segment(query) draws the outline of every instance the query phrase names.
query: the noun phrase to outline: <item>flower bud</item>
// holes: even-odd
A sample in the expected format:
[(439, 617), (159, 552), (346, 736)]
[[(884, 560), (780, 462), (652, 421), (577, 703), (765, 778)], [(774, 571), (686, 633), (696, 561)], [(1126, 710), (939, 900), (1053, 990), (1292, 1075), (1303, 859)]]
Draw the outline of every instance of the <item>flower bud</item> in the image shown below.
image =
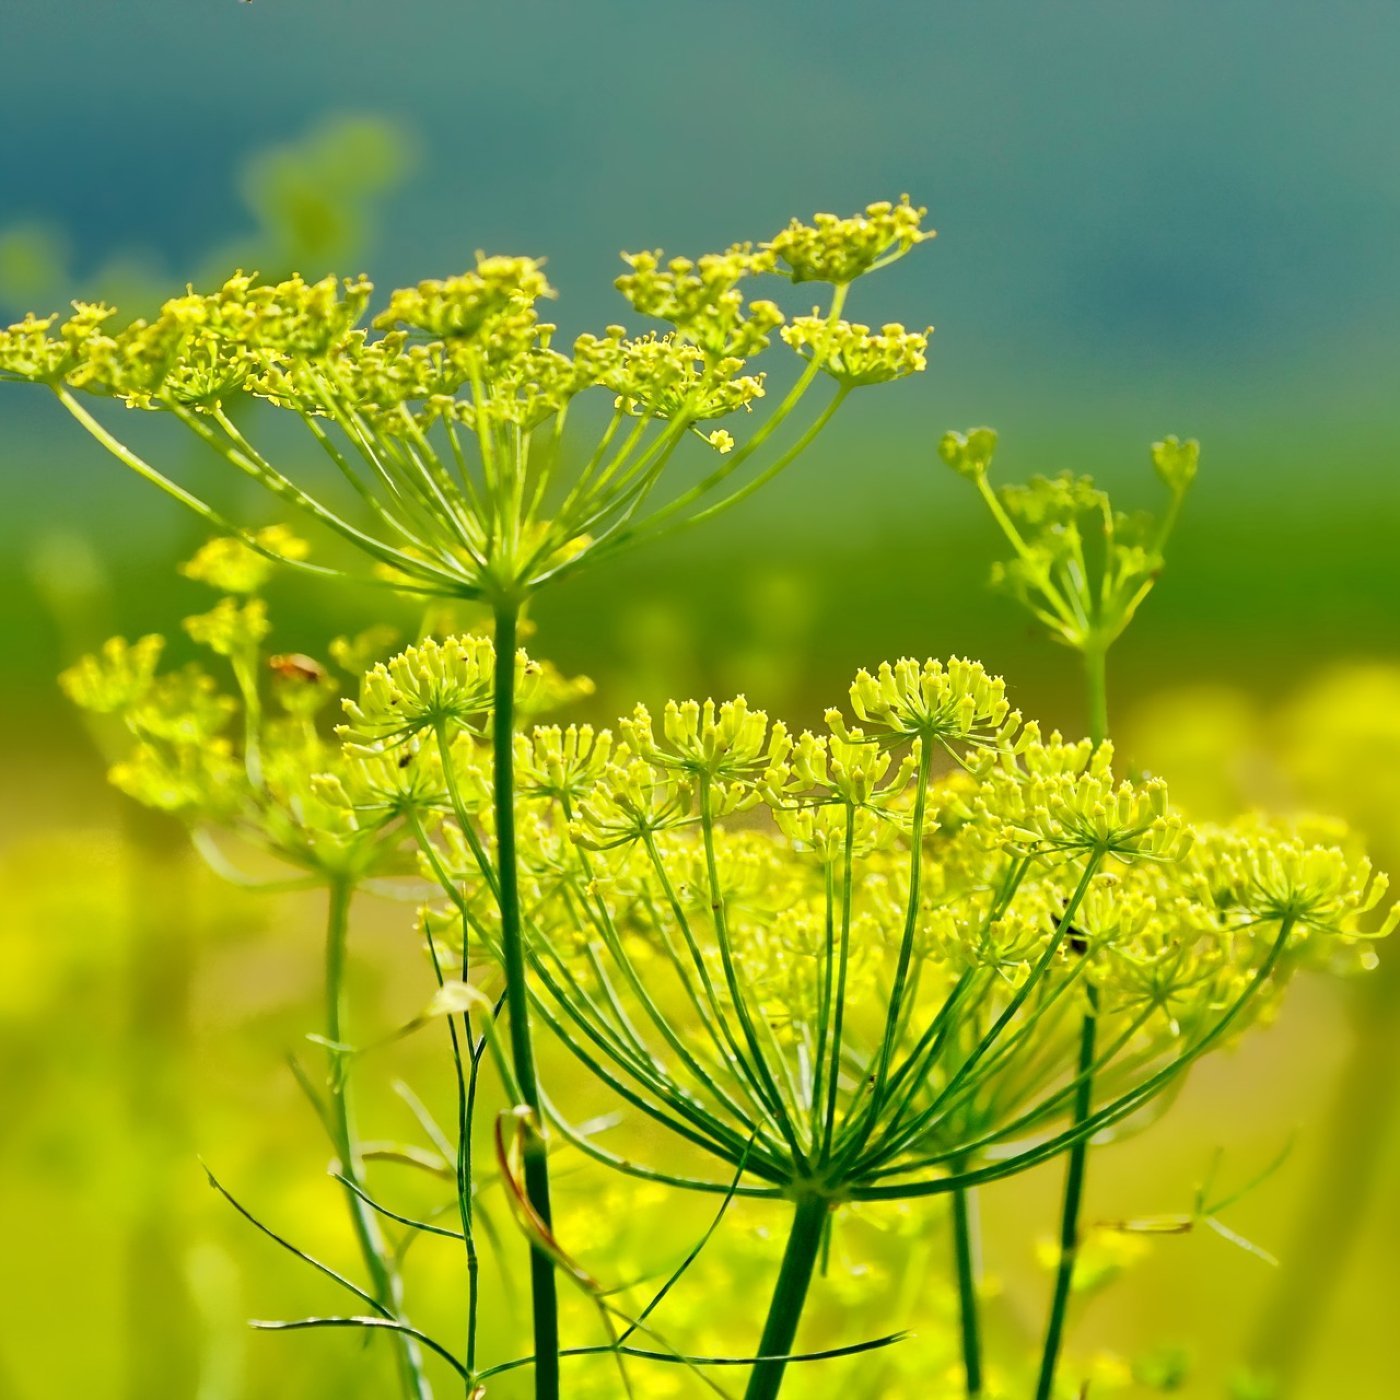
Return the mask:
[(981, 427), (962, 432), (950, 431), (944, 434), (939, 444), (939, 453), (943, 460), (959, 474), (970, 479), (976, 479), (984, 475), (990, 466), (997, 444), (997, 433), (991, 428)]

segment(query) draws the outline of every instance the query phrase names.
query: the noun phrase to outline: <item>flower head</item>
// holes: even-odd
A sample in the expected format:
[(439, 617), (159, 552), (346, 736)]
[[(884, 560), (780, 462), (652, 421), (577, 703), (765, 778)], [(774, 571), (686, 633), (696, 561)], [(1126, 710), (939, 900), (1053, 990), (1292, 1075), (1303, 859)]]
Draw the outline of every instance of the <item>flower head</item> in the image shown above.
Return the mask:
[[(1360, 867), (1262, 835), (1224, 839), (1206, 832), (1201, 852), (1158, 781), (1117, 781), (1110, 746), (1067, 741), (1011, 714), (1002, 683), (971, 662), (898, 662), (858, 675), (850, 698), (858, 726), (835, 720), (830, 735), (791, 735), (744, 701), (669, 703), (658, 721), (641, 708), (621, 723), (622, 744), (590, 729), (538, 728), (515, 743), (530, 832), (522, 885), (542, 999), (560, 1036), (627, 1097), (693, 1129), (689, 1139), (775, 1192), (805, 1181), (844, 1200), (939, 1190), (951, 1163), (977, 1159), (1000, 1175), (1041, 1159), (1034, 1142), (1070, 1140), (1067, 1085), (1080, 1073), (1076, 1010), (1094, 1006), (1104, 1048), (1095, 1072), (1097, 1125), (1134, 1114), (1184, 1067), (1277, 999), (1297, 958), (1281, 961), (1249, 930), (1270, 911), (1295, 910), (1295, 939), (1305, 943), (1317, 928), (1349, 929), (1379, 894)], [(456, 890), (491, 837), (489, 804), (464, 804), (473, 836), (445, 824), (442, 860)], [(946, 775), (931, 774), (922, 754), (939, 743), (966, 760)], [(471, 782), (474, 759), (462, 754), (457, 781)]]
[(1170, 811), (1165, 783), (1154, 779), (1142, 784), (1116, 783), (1108, 776), (1062, 773), (1051, 776), (1031, 776), (1017, 784), (997, 784), (997, 802), (1010, 841), (1025, 841), (1028, 849), (1039, 852), (1070, 853), (1099, 858), (1179, 860), (1189, 848), (1191, 836), (1180, 816)]
[(543, 273), (542, 263), (534, 258), (478, 255), (475, 269), (452, 278), (422, 281), (415, 287), (393, 292), (386, 310), (375, 318), (375, 325), (385, 330), (400, 326), (445, 340), (482, 341), (493, 335), (528, 336), (536, 324), (535, 304), (542, 299), (556, 295)]
[(1102, 654), (1121, 635), (1156, 582), (1164, 564), (1163, 551), (1198, 465), (1199, 444), (1170, 437), (1152, 446), (1154, 467), (1172, 495), (1162, 520), (1115, 511), (1107, 494), (1086, 476), (1063, 473), (993, 490), (986, 478), (998, 440), (990, 428), (946, 433), (939, 444), (940, 455), (956, 472), (975, 483), (1011, 547), (1011, 556), (993, 565), (992, 582), (1022, 603), (1047, 629), (1054, 639), (1081, 652)]
[(98, 715), (127, 712), (142, 699), (150, 690), (166, 641), (158, 635), (148, 635), (131, 644), (121, 637), (114, 637), (105, 642), (97, 654), (85, 656), (59, 676), (59, 682), (71, 702)]
[[(909, 658), (882, 664), (874, 674), (861, 670), (850, 687), (850, 703), (855, 716), (874, 731), (874, 741), (889, 744), (918, 739), (928, 744), (978, 746), (1004, 739), (1019, 726), (1020, 718), (1005, 699), (1005, 682), (989, 675), (980, 664), (955, 657), (944, 663), (932, 658), (921, 663)], [(830, 710), (826, 718), (837, 735), (850, 734), (838, 710)]]
[(784, 340), (800, 353), (819, 362), (823, 370), (840, 384), (850, 387), (889, 382), (923, 371), (927, 363), (926, 352), (932, 327), (920, 333), (907, 331), (903, 325), (892, 323), (873, 333), (868, 326), (839, 321), (832, 325), (822, 316), (815, 314), (808, 317), (797, 317), (782, 330)]
[(933, 231), (921, 228), (926, 209), (913, 207), (905, 195), (898, 203), (880, 202), (869, 204), (863, 213), (844, 218), (829, 214), (816, 214), (809, 225), (796, 220), (764, 246), (782, 262), (793, 282), (822, 281), (841, 286), (874, 269), (895, 260), (921, 242), (934, 236)]
[(774, 269), (773, 254), (747, 245), (734, 245), (723, 253), (709, 254), (693, 259), (678, 257), (663, 262), (660, 251), (623, 255), (629, 271), (617, 279), (616, 285), (637, 312), (672, 324), (681, 337), (694, 344), (707, 359), (746, 358), (767, 347), (769, 334), (784, 322), (781, 310), (768, 300), (748, 301), (740, 289), (745, 280)]
[(1391, 931), (1400, 917), (1400, 909), (1391, 909), (1377, 932), (1363, 935), (1359, 921), (1382, 902), (1389, 886), (1387, 876), (1373, 872), (1370, 862), (1335, 846), (1312, 845), (1298, 839), (1274, 836), (1266, 831), (1226, 830), (1213, 833), (1198, 852), (1194, 866), (1213, 903), (1228, 917), (1247, 922), (1287, 923), (1304, 933), (1381, 937)]
[(1173, 435), (1151, 445), (1151, 455), (1154, 468), (1161, 479), (1177, 495), (1183, 494), (1194, 480), (1199, 467), (1200, 445), (1195, 439), (1183, 441)]
[[(877, 332), (835, 321), (848, 281), (920, 242), (919, 212), (905, 203), (872, 206), (865, 215), (792, 228), (770, 246), (742, 244), (691, 259), (632, 253), (618, 286), (636, 311), (663, 323), (658, 333), (630, 334), (621, 325), (578, 336), (569, 350), (555, 344), (556, 327), (540, 319), (539, 303), (554, 295), (538, 258), (478, 255), (470, 270), (392, 292), (377, 315), (368, 315), (372, 290), (365, 278), (267, 281), (240, 270), (210, 293), (190, 289), (166, 301), (155, 318), (122, 324), (109, 307), (78, 304), (70, 318), (32, 316), (0, 333), (0, 376), (50, 385), (73, 418), (119, 459), (209, 521), (220, 513), (130, 450), (74, 396), (78, 392), (173, 416), (230, 467), (368, 558), (369, 580), (421, 595), (477, 599), (516, 612), (533, 592), (634, 541), (674, 529), (735, 503), (797, 456), (774, 431), (800, 407), (823, 367), (846, 389), (901, 377), (924, 366), (924, 338), (894, 325)], [(792, 276), (833, 277), (832, 333), (814, 341), (799, 328), (791, 342), (817, 361), (747, 433), (739, 416), (765, 398), (768, 370), (759, 362), (786, 318), (775, 302), (753, 294), (752, 282), (783, 262)], [(233, 412), (248, 399), (260, 400), (304, 423), (315, 452), (335, 465), (335, 486), (303, 484), (276, 462), (283, 442), (259, 446), (262, 419)], [(679, 452), (698, 443), (725, 460), (679, 493), (656, 489)], [(234, 592), (256, 592), (256, 576), (227, 544), (193, 565)], [(243, 545), (321, 573), (340, 573), (338, 564), (304, 564), (298, 547), (229, 526)], [(611, 420), (570, 413), (577, 398), (608, 394), (615, 410)], [(564, 444), (566, 422), (604, 424), (582, 453)], [(796, 441), (802, 450), (831, 415), (830, 403)], [(762, 448), (769, 456), (740, 483), (729, 480)]]
[(538, 726), (516, 739), (516, 781), (520, 794), (571, 805), (592, 792), (612, 761), (614, 746), (612, 733), (595, 731), (590, 725), (555, 726)]
[(990, 467), (997, 446), (997, 433), (992, 428), (980, 427), (961, 432), (951, 431), (944, 434), (939, 444), (939, 455), (959, 475), (975, 480), (985, 475)]
[(590, 850), (608, 850), (646, 840), (689, 820), (691, 806), (688, 786), (675, 781), (674, 777), (640, 759), (626, 758), (605, 768), (590, 792), (579, 803), (579, 815), (569, 828), (576, 843)]
[(276, 524), (257, 531), (253, 538), (267, 553), (260, 553), (236, 537), (220, 536), (210, 540), (188, 561), (180, 566), (180, 572), (186, 577), (230, 594), (254, 594), (262, 591), (275, 572), (276, 564), (269, 554), (290, 560), (302, 560), (309, 554), (309, 545), (291, 532), (285, 525)]
[[(361, 680), (359, 700), (343, 702), (348, 722), (342, 729), (346, 737), (361, 745), (402, 742), (425, 730), (443, 728), (481, 733), (492, 706), (495, 649), (489, 638), (469, 635), (440, 640), (430, 638), (373, 667)], [(517, 660), (517, 678), (525, 663), (523, 652)]]
[(238, 655), (256, 647), (266, 636), (270, 629), (265, 602), (258, 598), (252, 598), (240, 604), (235, 597), (225, 597), (208, 613), (185, 618), (183, 627), (195, 641), (226, 657)]

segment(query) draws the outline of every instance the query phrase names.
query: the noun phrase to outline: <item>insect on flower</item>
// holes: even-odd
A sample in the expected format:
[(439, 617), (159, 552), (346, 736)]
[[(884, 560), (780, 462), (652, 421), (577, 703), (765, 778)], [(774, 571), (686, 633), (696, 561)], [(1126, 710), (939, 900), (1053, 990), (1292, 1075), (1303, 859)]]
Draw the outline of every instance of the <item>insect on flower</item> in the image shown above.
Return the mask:
[(324, 666), (313, 658), (302, 653), (270, 655), (267, 664), (269, 669), (276, 675), (284, 679), (301, 681), (313, 684), (319, 684), (325, 681), (329, 674)]

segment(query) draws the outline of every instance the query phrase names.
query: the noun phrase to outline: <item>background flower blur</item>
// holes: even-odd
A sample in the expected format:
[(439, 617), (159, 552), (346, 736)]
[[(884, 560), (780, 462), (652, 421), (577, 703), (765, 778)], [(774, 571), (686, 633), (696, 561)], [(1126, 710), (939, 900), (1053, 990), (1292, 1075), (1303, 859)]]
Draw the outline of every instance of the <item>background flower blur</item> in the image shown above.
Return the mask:
[[(1187, 811), (1214, 818), (1250, 805), (1344, 815), (1365, 831), (1380, 867), (1400, 868), (1400, 620), (1393, 537), (1400, 514), (1400, 275), (1399, 10), (1376, 3), (913, 4), (549, 3), (132, 0), (121, 6), (12, 0), (0, 15), (0, 316), (104, 296), (134, 307), (241, 265), (271, 275), (366, 271), (384, 288), (463, 270), (476, 251), (547, 255), (564, 335), (618, 317), (619, 248), (695, 252), (908, 189), (940, 238), (862, 290), (861, 319), (936, 325), (927, 373), (853, 405), (796, 469), (715, 525), (556, 591), (538, 611), (536, 650), (598, 682), (594, 719), (673, 694), (745, 691), (755, 704), (810, 721), (856, 668), (887, 656), (972, 654), (1009, 679), (1014, 701), (1079, 733), (1085, 725), (1073, 663), (985, 586), (996, 530), (935, 455), (944, 428), (995, 423), (1003, 481), (1067, 469), (1092, 472), (1127, 506), (1152, 499), (1146, 444), (1170, 432), (1202, 439), (1202, 469), (1161, 583), (1111, 660), (1115, 737), (1132, 766), (1164, 774)], [(283, 1057), (315, 1020), (318, 938), (314, 910), (228, 891), (188, 856), (181, 834), (106, 790), (100, 745), (57, 694), (60, 667), (109, 632), (169, 631), (204, 599), (172, 570), (206, 531), (111, 462), (44, 394), (11, 387), (0, 402), (0, 890), (0, 1241), (0, 1397), (371, 1396), (377, 1373), (344, 1338), (254, 1336), (238, 1320), (316, 1310), (316, 1287), (205, 1191), (195, 1154), (328, 1256), (341, 1251), (337, 1197)], [(1364, 986), (1300, 985), (1278, 1026), (1195, 1076), (1170, 1130), (1101, 1153), (1088, 1210), (1100, 1222), (1184, 1212), (1219, 1148), (1225, 1187), (1257, 1173), (1298, 1131), (1298, 1149), (1230, 1214), (1230, 1224), (1283, 1261), (1277, 1271), (1204, 1229), (1163, 1238), (1081, 1317), (1071, 1347), (1159, 1358), (1128, 1380), (1104, 1361), (1100, 1393), (1148, 1394), (1184, 1347), (1193, 1365), (1179, 1393), (1213, 1397), (1263, 1357), (1292, 1375), (1298, 1400), (1388, 1396), (1400, 1171), (1393, 1119), (1400, 1059), (1400, 975), (1384, 969)], [(987, 1260), (1000, 1288), (992, 1328), (1034, 1327), (1047, 1285), (1025, 1219), (1053, 1232), (1056, 1172), (986, 1192)], [(388, 1025), (418, 1009), (423, 971), (399, 910), (365, 921), (358, 997)], [(703, 1202), (665, 1253), (647, 1230), (667, 1201), (614, 1212), (578, 1191), (573, 1241), (661, 1269), (703, 1226)], [(290, 651), (377, 620), (383, 599), (311, 586), (276, 609)], [(758, 1209), (741, 1213), (730, 1269), (773, 1247)], [(885, 1330), (879, 1306), (856, 1312), (834, 1284), (822, 1304), (843, 1329)], [(877, 1277), (880, 1232), (943, 1229), (933, 1206), (917, 1218), (862, 1221)], [(867, 1361), (856, 1395), (901, 1395), (898, 1361)], [(408, 1044), (385, 1066), (419, 1082), (437, 1062)], [(217, 470), (176, 441), (189, 480)], [(403, 1106), (387, 1095), (374, 1114), (389, 1135)], [(691, 1332), (724, 1334), (719, 1312)]]

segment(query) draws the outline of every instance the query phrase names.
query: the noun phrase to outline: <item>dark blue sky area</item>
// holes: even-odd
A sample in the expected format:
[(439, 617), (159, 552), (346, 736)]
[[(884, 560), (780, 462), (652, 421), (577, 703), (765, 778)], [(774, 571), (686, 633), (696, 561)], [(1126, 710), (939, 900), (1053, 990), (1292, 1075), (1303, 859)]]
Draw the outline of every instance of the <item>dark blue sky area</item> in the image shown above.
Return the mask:
[(766, 231), (792, 214), (907, 190), (930, 207), (943, 241), (900, 285), (898, 299), (980, 362), (1072, 357), (1098, 363), (1113, 377), (1229, 361), (1243, 375), (1394, 350), (1400, 297), (1400, 8), (1392, 4), (1221, 3), (1045, 4), (607, 3), (336, 0), (136, 0), (126, 3), (8, 1), (0, 26), (5, 65), (0, 183), (4, 216), (53, 218), (69, 227), (81, 267), (126, 244), (157, 249), (177, 273), (241, 219), (230, 176), (243, 156), (340, 108), (392, 113), (419, 133), (426, 160), (397, 203), (374, 270), (401, 279), (457, 268), (477, 245), (545, 251), (576, 315), (606, 314), (597, 290), (621, 245), (691, 248)]

